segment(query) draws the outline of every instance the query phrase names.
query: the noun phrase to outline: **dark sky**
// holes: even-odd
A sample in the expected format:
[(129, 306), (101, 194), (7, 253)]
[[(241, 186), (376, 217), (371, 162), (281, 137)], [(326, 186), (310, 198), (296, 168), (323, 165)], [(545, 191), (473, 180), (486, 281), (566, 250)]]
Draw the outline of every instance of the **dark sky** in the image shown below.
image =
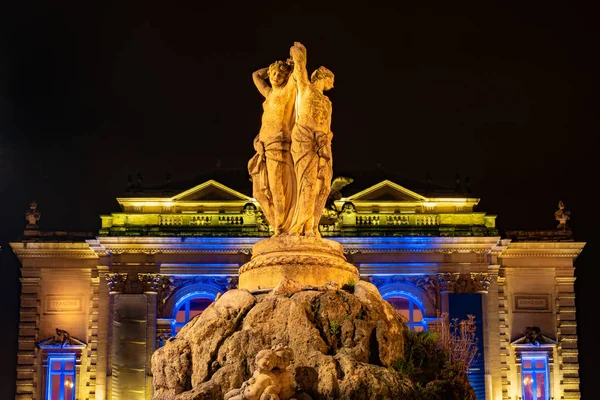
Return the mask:
[(309, 71), (323, 64), (335, 73), (335, 88), (327, 93), (333, 103), (334, 169), (368, 169), (380, 163), (386, 170), (424, 180), (429, 171), (435, 182), (453, 185), (455, 174), (469, 178), (476, 196), (483, 198), (477, 210), (497, 214), (500, 230), (553, 228), (557, 202), (562, 199), (571, 213), (575, 240), (589, 242), (576, 264), (582, 393), (591, 392), (593, 373), (600, 353), (592, 338), (597, 271), (591, 261), (598, 248), (591, 191), (596, 182), (598, 119), (598, 37), (596, 11), (573, 2), (502, 2), (501, 6), (486, 2), (462, 6), (427, 2), (398, 2), (393, 7), (311, 3), (292, 5), (285, 2), (191, 2), (175, 6), (169, 2), (22, 2), (0, 5), (0, 243), (2, 247), (0, 295), (7, 319), (2, 334), (1, 392), (14, 399), (19, 280), (18, 264), (8, 244), (22, 233), (26, 206), (33, 198), (40, 204), (42, 229), (98, 230), (100, 214), (119, 210), (115, 198), (123, 194), (129, 176), (142, 172), (145, 182), (163, 183), (168, 172), (175, 181), (216, 166), (243, 168), (253, 153), (252, 140), (259, 130), (262, 98), (251, 81), (251, 72), (287, 56), (294, 40), (307, 46)]

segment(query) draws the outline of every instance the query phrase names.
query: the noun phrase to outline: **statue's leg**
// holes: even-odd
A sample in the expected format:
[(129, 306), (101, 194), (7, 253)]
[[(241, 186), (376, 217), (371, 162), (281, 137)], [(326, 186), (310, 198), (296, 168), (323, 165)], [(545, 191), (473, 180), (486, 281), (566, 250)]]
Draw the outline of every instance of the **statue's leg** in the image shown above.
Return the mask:
[(316, 236), (315, 232), (314, 213), (315, 204), (316, 200), (318, 183), (317, 178), (318, 168), (318, 158), (315, 152), (305, 159), (306, 163), (303, 180), (304, 184), (300, 194), (303, 198), (304, 210), (305, 214), (303, 218), (305, 222), (302, 230), (304, 235), (310, 237)]
[(276, 159), (271, 159), (267, 158), (267, 168), (269, 180), (269, 185), (272, 197), (273, 207), (273, 214), (274, 220), (270, 221), (275, 231), (275, 235), (281, 234), (283, 230), (283, 218), (285, 214), (286, 192), (283, 180), (284, 164)]

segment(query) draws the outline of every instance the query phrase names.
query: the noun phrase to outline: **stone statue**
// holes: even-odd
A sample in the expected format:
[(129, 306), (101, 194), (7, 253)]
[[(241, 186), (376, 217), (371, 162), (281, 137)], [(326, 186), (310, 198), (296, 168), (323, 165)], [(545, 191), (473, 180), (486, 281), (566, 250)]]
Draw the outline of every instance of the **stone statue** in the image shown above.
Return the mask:
[(277, 355), (272, 349), (266, 349), (260, 351), (255, 357), (256, 369), (250, 380), (245, 381), (239, 389), (233, 389), (225, 395), (224, 400), (280, 400), (279, 394), (281, 390), (277, 377), (272, 371), (277, 365)]
[(540, 344), (543, 340), (540, 328), (535, 326), (531, 327), (526, 327), (525, 335), (527, 343), (537, 346), (541, 345)]
[(558, 205), (559, 209), (555, 212), (555, 219), (560, 222), (559, 223), (556, 227), (560, 229), (564, 229), (568, 228), (568, 227), (566, 223), (570, 218), (570, 211), (565, 210), (565, 206), (563, 202), (559, 201)]
[[(260, 240), (253, 245), (251, 260), (239, 268), (239, 288), (250, 290), (261, 290), (274, 287), (283, 277), (299, 281), (304, 285), (321, 285), (329, 281), (345, 282), (358, 280), (358, 270), (346, 260), (342, 245), (335, 241), (322, 238), (318, 227), (323, 217), (323, 229), (332, 230), (340, 220), (340, 215), (335, 206), (334, 199), (341, 196), (340, 189), (352, 180), (344, 177), (332, 184), (332, 137), (331, 126), (332, 102), (323, 92), (333, 88), (334, 74), (325, 67), (319, 67), (309, 78), (306, 67), (307, 61), (306, 48), (298, 41), (290, 48), (290, 58), (287, 62), (279, 61), (267, 69), (258, 70), (253, 75), (256, 86), (266, 99), (263, 105), (262, 127), (254, 143), (256, 152), (248, 165), (253, 183), (253, 195), (261, 206), (261, 211), (257, 212), (256, 222), (261, 233), (271, 232), (266, 225), (268, 220), (273, 231), (273, 237)], [(332, 188), (335, 196), (330, 202), (334, 207), (325, 208)], [(294, 69), (290, 76), (285, 75), (289, 68)], [(263, 211), (267, 221), (258, 216)], [(271, 86), (264, 82), (268, 76)]]
[[(39, 345), (49, 345), (63, 347), (73, 345), (74, 341), (70, 334), (65, 330), (57, 328), (55, 330), (56, 334), (52, 337), (39, 342)], [(82, 343), (81, 342), (77, 340), (78, 343)]]
[[(267, 68), (263, 68), (253, 73), (253, 80), (260, 93), (264, 96), (262, 122), (261, 128), (254, 141), (255, 154), (248, 164), (248, 168), (253, 182), (253, 195), (260, 204), (267, 219), (273, 227), (276, 235), (289, 231), (295, 206), (296, 189), (292, 156), (290, 152), (292, 127), (294, 122), (294, 106), (297, 90), (296, 86), (290, 79), (292, 68), (291, 62), (276, 61)], [(270, 85), (266, 82), (268, 78)]]
[(26, 228), (30, 229), (34, 229), (38, 227), (37, 224), (41, 216), (41, 212), (37, 209), (37, 203), (34, 201), (32, 201), (29, 206), (29, 210), (26, 211), (25, 215), (25, 219), (26, 219), (28, 223), (26, 227)]
[(309, 82), (306, 66), (306, 49), (300, 42), (296, 42), (289, 50), (294, 64), (293, 75), (298, 88), (298, 95), (296, 103), (296, 122), (292, 131), (292, 142), (291, 151), (293, 159), (297, 188), (297, 204), (290, 233), (310, 237), (319, 237), (318, 225), (330, 190), (332, 175), (332, 162), (331, 141), (333, 135), (330, 128), (331, 123), (332, 105), (330, 99), (322, 93), (333, 88), (334, 74), (323, 66), (314, 71)]
[(256, 370), (250, 379), (244, 382), (240, 388), (231, 390), (225, 395), (224, 400), (284, 400), (300, 398), (305, 399), (310, 399), (311, 397), (304, 393), (296, 392), (297, 386), (290, 365), (293, 360), (293, 352), (289, 347), (279, 344), (269, 349), (262, 350), (255, 356)]

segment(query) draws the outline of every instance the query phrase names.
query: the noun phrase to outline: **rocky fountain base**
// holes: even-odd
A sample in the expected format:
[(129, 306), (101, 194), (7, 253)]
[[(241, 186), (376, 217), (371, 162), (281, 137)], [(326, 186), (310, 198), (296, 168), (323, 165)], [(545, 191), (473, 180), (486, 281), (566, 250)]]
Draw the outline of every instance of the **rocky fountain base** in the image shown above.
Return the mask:
[(293, 359), (285, 369), (291, 378), (291, 390), (282, 391), (275, 397), (256, 397), (256, 399), (415, 399), (411, 381), (390, 367), (403, 357), (405, 326), (392, 306), (382, 299), (375, 285), (362, 281), (342, 287), (334, 282), (321, 286), (307, 286), (285, 278), (269, 293), (253, 294), (245, 289), (230, 290), (221, 296), (199, 316), (188, 323), (178, 334), (153, 354), (152, 361), (154, 399), (195, 399), (252, 398), (240, 395), (232, 398), (232, 389), (240, 388), (256, 372), (255, 357), (261, 351), (282, 346), (292, 351)]

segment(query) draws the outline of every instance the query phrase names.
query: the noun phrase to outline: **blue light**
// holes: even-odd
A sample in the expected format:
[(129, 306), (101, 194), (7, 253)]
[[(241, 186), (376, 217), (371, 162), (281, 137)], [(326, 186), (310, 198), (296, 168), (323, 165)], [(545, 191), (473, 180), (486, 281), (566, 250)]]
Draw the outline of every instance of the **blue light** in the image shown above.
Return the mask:
[[(46, 400), (74, 400), (76, 389), (75, 385), (76, 379), (76, 358), (74, 354), (68, 354), (63, 353), (59, 354), (48, 354), (48, 360), (46, 386)], [(58, 377), (58, 382), (53, 378)]]

